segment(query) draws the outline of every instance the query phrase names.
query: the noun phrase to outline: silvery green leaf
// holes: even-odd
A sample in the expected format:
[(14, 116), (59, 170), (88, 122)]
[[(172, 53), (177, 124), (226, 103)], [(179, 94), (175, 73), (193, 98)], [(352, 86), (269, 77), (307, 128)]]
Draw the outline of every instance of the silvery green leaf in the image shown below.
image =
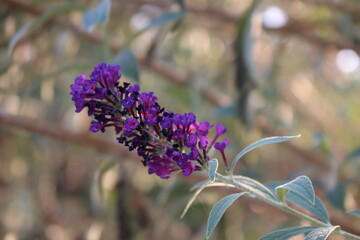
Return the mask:
[(265, 138), (260, 140), (256, 142), (251, 144), (245, 148), (237, 155), (233, 161), (231, 166), (230, 171), (232, 173), (236, 164), (241, 158), (243, 156), (247, 153), (254, 149), (264, 145), (275, 143), (277, 143), (291, 140), (300, 137), (300, 135), (296, 135), (298, 136), (285, 136), (275, 137)]
[(349, 214), (354, 215), (360, 217), (360, 209), (359, 209), (357, 210), (356, 210), (348, 212)]
[(261, 237), (259, 240), (287, 240), (295, 236), (302, 234), (307, 233), (317, 228), (318, 227), (293, 227), (291, 228), (281, 229), (267, 234)]
[(286, 200), (295, 204), (307, 210), (317, 217), (322, 221), (325, 223), (329, 223), (329, 216), (327, 211), (321, 200), (317, 197), (315, 197), (315, 204), (312, 204), (307, 201), (305, 201), (297, 195), (291, 192), (289, 192), (286, 197)]
[(326, 240), (332, 232), (338, 228), (340, 227), (338, 226), (332, 226), (330, 227), (323, 227), (317, 228), (311, 231), (304, 239), (305, 240)]
[(102, 0), (99, 4), (92, 8), (86, 11), (83, 16), (83, 24), (85, 28), (88, 32), (92, 31), (96, 25), (107, 22), (109, 18), (110, 8), (111, 3), (110, 0)]
[(176, 12), (166, 12), (158, 17), (155, 18), (144, 28), (147, 29), (164, 25), (172, 21), (178, 20), (184, 17), (186, 13), (185, 11), (180, 11)]
[(253, 192), (256, 193), (256, 194), (271, 200), (277, 201), (277, 200), (276, 196), (272, 193), (273, 192), (261, 183), (251, 178), (250, 178), (243, 176), (233, 176), (233, 179), (237, 182), (242, 185), (245, 185), (246, 188), (249, 189), (249, 193)]
[(9, 42), (9, 44), (7, 49), (8, 55), (11, 55), (12, 52), (17, 43), (24, 35), (30, 31), (31, 27), (33, 24), (33, 22), (28, 22), (28, 23), (21, 27), (11, 38)]
[(218, 160), (216, 159), (212, 159), (208, 161), (209, 165), (209, 170), (208, 174), (211, 182), (214, 182), (215, 180), (216, 173), (218, 166)]
[(210, 237), (213, 231), (216, 226), (227, 209), (231, 206), (233, 202), (239, 198), (241, 196), (247, 194), (246, 192), (242, 192), (240, 193), (232, 194), (223, 198), (214, 205), (209, 215), (207, 223), (206, 236), (207, 240)]
[[(292, 202), (293, 203), (309, 211), (310, 212), (319, 219), (325, 223), (329, 223), (329, 217), (326, 209), (324, 205), (321, 200), (317, 197), (315, 197), (315, 204), (309, 203), (308, 201), (304, 201), (302, 197), (300, 197), (292, 192), (290, 190), (286, 196), (286, 201)], [(286, 182), (272, 182), (274, 183), (269, 183), (265, 185), (273, 192), (275, 192), (275, 188), (280, 185), (284, 184)]]
[(132, 51), (129, 49), (124, 49), (118, 54), (112, 62), (114, 64), (120, 65), (121, 69), (120, 70), (121, 73), (137, 82), (139, 82), (140, 79), (138, 67), (138, 63), (136, 58)]
[(292, 192), (300, 197), (305, 201), (307, 201), (311, 203), (311, 204), (315, 204), (315, 195), (311, 180), (306, 176), (301, 176), (285, 184), (276, 187), (276, 193), (281, 201), (284, 201), (287, 193), (289, 192), (287, 191), (292, 191)]

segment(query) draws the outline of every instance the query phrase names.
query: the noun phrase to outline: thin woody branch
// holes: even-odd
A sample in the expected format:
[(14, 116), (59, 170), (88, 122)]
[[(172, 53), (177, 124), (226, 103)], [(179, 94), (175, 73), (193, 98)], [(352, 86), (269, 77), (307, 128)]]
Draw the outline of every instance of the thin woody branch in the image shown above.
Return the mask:
[(110, 153), (115, 155), (120, 156), (125, 160), (129, 157), (133, 157), (135, 156), (126, 149), (115, 142), (101, 139), (102, 138), (95, 137), (87, 133), (86, 134), (77, 132), (73, 132), (60, 126), (36, 119), (31, 119), (23, 116), (15, 115), (8, 113), (1, 109), (0, 110), (0, 122), (4, 125), (14, 127), (28, 131), (32, 133), (38, 134), (42, 136), (48, 137), (70, 143), (81, 145), (95, 149), (99, 151)]

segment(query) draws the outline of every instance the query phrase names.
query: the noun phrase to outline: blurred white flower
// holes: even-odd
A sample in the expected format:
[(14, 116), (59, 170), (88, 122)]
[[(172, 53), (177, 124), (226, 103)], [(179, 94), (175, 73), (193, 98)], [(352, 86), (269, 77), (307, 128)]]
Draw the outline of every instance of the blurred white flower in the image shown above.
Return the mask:
[(339, 51), (336, 56), (336, 64), (340, 71), (341, 71), (345, 73), (350, 73), (354, 71), (359, 67), (360, 61), (359, 57), (355, 51), (351, 49), (343, 49)]
[(288, 18), (285, 12), (280, 8), (276, 6), (270, 6), (263, 11), (262, 16), (262, 20), (263, 24), (266, 28), (277, 29), (275, 28), (280, 28), (286, 25)]

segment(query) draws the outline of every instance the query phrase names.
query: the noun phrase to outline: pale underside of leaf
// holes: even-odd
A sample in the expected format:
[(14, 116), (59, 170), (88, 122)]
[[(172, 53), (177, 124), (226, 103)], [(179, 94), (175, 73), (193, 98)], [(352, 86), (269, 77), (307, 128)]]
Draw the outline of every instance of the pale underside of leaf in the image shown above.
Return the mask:
[(261, 237), (259, 240), (287, 240), (295, 236), (302, 234), (307, 233), (317, 228), (318, 227), (291, 227), (293, 228), (288, 228), (277, 230), (273, 232), (267, 234)]
[(218, 166), (218, 161), (217, 159), (213, 159), (208, 162), (209, 164), (209, 170), (208, 174), (211, 182), (214, 182), (215, 180), (216, 173)]
[(360, 217), (360, 209), (358, 210), (356, 210), (348, 212), (349, 214), (354, 215)]
[(317, 228), (311, 231), (304, 239), (305, 240), (325, 240), (329, 237), (332, 232), (338, 228), (340, 227), (338, 226), (333, 226), (329, 227), (325, 227)]
[(120, 65), (121, 67), (120, 71), (121, 73), (137, 82), (141, 81), (140, 80), (140, 77), (137, 60), (131, 49), (123, 49), (114, 59), (112, 62), (114, 64)]
[(110, 7), (111, 3), (110, 0), (103, 0), (97, 5), (95, 7), (88, 10), (84, 13), (83, 18), (83, 24), (85, 28), (88, 32), (92, 31), (96, 25), (107, 22), (109, 17)]

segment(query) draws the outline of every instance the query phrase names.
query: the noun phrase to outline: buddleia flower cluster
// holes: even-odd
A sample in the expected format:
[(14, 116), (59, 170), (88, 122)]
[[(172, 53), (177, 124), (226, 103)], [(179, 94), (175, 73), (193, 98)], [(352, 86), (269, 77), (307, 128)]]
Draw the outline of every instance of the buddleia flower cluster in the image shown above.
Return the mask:
[(166, 179), (170, 177), (173, 172), (181, 171), (186, 177), (195, 171), (199, 171), (206, 166), (209, 159), (209, 151), (214, 148), (221, 153), (226, 166), (227, 162), (224, 152), (229, 142), (226, 138), (222, 142), (217, 141), (220, 136), (226, 133), (226, 128), (220, 124), (215, 125), (216, 133), (212, 139), (208, 138), (209, 130), (214, 126), (208, 122), (198, 122), (194, 113), (179, 114), (168, 111), (159, 105), (157, 97), (151, 92), (141, 92), (138, 84), (132, 85), (126, 82), (120, 83), (120, 66), (101, 63), (95, 67), (89, 77), (83, 74), (77, 77), (71, 87), (71, 94), (76, 108), (76, 112), (80, 112), (87, 107), (88, 115), (93, 117), (90, 128), (91, 132), (104, 132), (108, 128), (114, 129), (119, 143), (125, 145), (131, 151), (136, 151), (141, 158), (143, 165), (148, 167), (148, 173), (157, 175), (161, 178)]

